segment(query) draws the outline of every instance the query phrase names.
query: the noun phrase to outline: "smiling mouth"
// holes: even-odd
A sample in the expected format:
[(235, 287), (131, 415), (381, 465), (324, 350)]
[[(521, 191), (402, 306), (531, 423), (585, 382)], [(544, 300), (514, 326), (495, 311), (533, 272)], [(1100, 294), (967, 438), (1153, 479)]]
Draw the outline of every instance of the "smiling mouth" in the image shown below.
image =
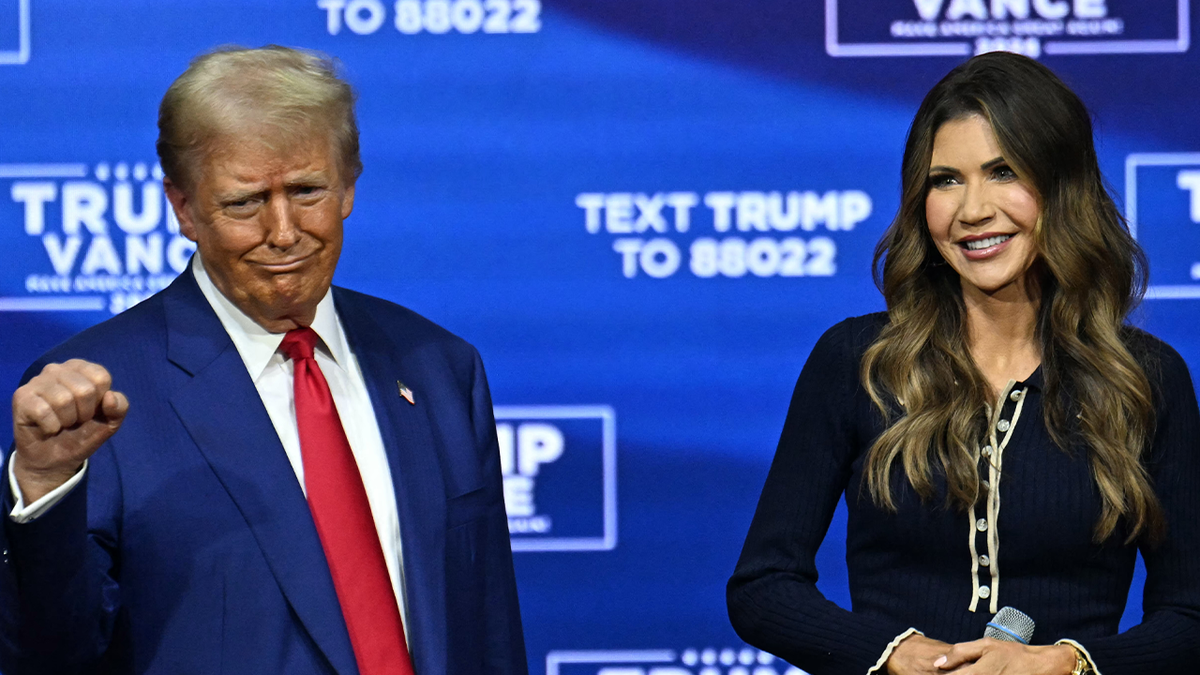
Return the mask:
[(259, 262), (255, 264), (269, 271), (278, 273), (292, 271), (300, 267), (306, 263), (311, 256), (306, 256), (289, 260), (266, 262)]
[(976, 251), (1001, 244), (1011, 239), (1014, 235), (1002, 235), (971, 241), (963, 242), (959, 244), (970, 251)]

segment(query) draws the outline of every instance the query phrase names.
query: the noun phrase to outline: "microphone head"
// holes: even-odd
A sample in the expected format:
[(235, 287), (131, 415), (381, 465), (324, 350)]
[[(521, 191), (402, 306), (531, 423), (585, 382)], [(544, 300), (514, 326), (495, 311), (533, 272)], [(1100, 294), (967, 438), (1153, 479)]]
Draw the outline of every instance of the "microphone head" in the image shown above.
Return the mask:
[(1003, 607), (987, 625), (983, 637), (989, 637), (1000, 641), (1017, 642), (1028, 645), (1035, 628), (1035, 622), (1028, 616), (1022, 612), (1011, 607)]

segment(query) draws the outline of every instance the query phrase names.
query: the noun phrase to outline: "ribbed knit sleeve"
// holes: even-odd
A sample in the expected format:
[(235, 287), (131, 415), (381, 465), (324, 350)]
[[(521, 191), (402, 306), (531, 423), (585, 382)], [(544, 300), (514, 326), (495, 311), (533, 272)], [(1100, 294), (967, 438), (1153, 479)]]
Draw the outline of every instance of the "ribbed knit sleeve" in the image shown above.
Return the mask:
[(817, 575), (815, 556), (850, 476), (857, 445), (853, 420), (858, 361), (852, 343), (858, 321), (849, 319), (828, 330), (814, 347), (798, 379), (778, 447), (736, 570), (727, 586), (729, 618), (740, 637), (752, 645), (775, 654), (815, 675), (865, 674), (874, 664), (892, 639), (909, 627), (855, 615), (823, 597), (816, 587)]
[(1172, 348), (1156, 340), (1159, 353), (1153, 378), (1161, 383), (1157, 393), (1157, 426), (1148, 466), (1155, 490), (1165, 511), (1168, 529), (1165, 540), (1156, 547), (1142, 547), (1147, 573), (1143, 596), (1144, 620), (1126, 632), (1112, 636), (1082, 641), (1103, 675), (1190, 674), (1200, 669), (1200, 417), (1194, 388), (1185, 362)]

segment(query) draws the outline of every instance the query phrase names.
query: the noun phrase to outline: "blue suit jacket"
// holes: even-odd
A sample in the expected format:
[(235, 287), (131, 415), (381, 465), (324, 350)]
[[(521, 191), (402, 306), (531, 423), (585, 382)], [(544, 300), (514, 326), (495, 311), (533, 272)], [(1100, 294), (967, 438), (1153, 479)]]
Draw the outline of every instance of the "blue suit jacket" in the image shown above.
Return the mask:
[[(0, 543), (0, 670), (7, 675), (60, 672), (356, 674), (357, 668), (328, 568), (303, 493), (242, 359), (188, 272), (164, 291), (115, 318), (87, 330), (46, 354), (24, 376), (27, 381), (47, 363), (79, 357), (105, 365), (132, 405), (123, 427), (91, 458), (85, 481), (42, 517), (22, 526), (3, 516)], [(481, 361), (472, 346), (405, 308), (335, 287), (336, 307), (366, 380), (394, 479), (402, 539), (410, 647), (417, 675), (525, 674), (527, 670), (506, 521), (492, 407)], [(415, 406), (398, 396), (397, 379), (415, 393)], [(6, 478), (2, 487), (6, 514), (13, 502)]]

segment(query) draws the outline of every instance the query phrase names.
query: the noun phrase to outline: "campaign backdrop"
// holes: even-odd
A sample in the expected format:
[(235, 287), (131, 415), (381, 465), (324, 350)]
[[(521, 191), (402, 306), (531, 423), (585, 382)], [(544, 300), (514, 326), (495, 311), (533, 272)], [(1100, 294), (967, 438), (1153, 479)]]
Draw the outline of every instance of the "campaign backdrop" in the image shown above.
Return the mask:
[[(1200, 367), (1200, 59), (1192, 47), (1189, 0), (229, 0), (0, 0), (0, 390), (9, 396), (28, 363), (57, 342), (146, 298), (183, 270), (192, 251), (164, 201), (154, 150), (156, 110), (162, 93), (193, 56), (219, 45), (275, 43), (321, 50), (338, 58), (358, 92), (364, 165), (336, 283), (409, 306), (474, 343), (485, 359), (495, 403), (513, 545), (531, 669), (547, 675), (799, 675), (797, 670), (740, 642), (728, 624), (723, 596), (772, 455), (796, 377), (818, 335), (840, 319), (884, 308), (869, 272), (872, 248), (897, 209), (900, 157), (908, 125), (922, 96), (949, 69), (979, 51), (1008, 49), (1039, 58), (1063, 77), (1094, 111), (1101, 164), (1151, 264), (1151, 292), (1133, 320), (1179, 349), (1195, 371)], [(820, 555), (821, 590), (848, 607), (844, 565), (844, 511), (839, 511)], [(1140, 618), (1140, 574), (1123, 623)], [(8, 445), (12, 429), (5, 411), (0, 438)]]

